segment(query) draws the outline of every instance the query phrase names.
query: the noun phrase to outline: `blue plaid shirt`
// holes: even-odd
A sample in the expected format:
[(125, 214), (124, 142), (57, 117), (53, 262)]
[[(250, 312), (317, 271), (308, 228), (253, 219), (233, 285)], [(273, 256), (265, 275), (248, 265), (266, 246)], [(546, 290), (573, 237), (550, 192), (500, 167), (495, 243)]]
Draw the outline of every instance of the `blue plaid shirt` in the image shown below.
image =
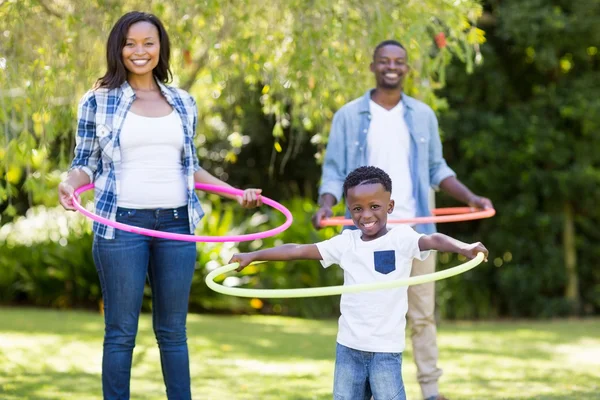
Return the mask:
[[(79, 104), (75, 154), (70, 170), (79, 168), (86, 173), (95, 185), (95, 211), (97, 215), (115, 221), (117, 208), (117, 198), (120, 191), (121, 155), (119, 135), (128, 112), (135, 98), (135, 94), (129, 83), (125, 82), (120, 87), (113, 89), (99, 88), (91, 90), (84, 95)], [(200, 169), (193, 140), (195, 134), (198, 115), (197, 107), (194, 99), (185, 91), (158, 83), (162, 94), (180, 117), (185, 138), (182, 159), (182, 168), (187, 182), (189, 225), (191, 235), (204, 214), (194, 188), (194, 172)], [(94, 233), (106, 239), (113, 239), (115, 235), (114, 228), (94, 222), (93, 227)]]

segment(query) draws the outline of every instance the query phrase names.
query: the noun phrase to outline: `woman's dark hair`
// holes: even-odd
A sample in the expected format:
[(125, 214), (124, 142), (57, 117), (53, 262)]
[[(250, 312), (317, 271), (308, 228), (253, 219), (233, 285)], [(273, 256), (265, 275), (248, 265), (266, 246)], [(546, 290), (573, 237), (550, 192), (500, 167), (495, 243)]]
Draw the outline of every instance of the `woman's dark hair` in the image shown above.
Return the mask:
[(160, 20), (153, 14), (143, 12), (133, 11), (122, 16), (114, 25), (109, 35), (107, 42), (107, 70), (104, 76), (98, 79), (95, 87), (99, 87), (112, 89), (121, 86), (127, 79), (127, 70), (124, 65), (122, 59), (122, 51), (126, 43), (127, 34), (131, 25), (140, 22), (148, 22), (154, 25), (157, 29), (159, 34), (160, 48), (159, 61), (153, 72), (154, 77), (160, 82), (165, 83), (169, 82), (172, 78), (172, 74), (169, 66), (170, 52), (170, 46), (168, 34)]

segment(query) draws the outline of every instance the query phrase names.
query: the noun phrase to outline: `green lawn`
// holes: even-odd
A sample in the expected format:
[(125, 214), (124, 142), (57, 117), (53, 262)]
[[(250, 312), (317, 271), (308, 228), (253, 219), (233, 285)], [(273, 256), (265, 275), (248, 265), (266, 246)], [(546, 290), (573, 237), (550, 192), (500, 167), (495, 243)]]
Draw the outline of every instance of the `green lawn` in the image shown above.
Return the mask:
[[(445, 371), (441, 384), (444, 393), (453, 400), (472, 399), (600, 399), (600, 320), (564, 320), (552, 322), (517, 322), (443, 323), (439, 331), (440, 363)], [(331, 399), (336, 321), (315, 321), (275, 317), (229, 317), (189, 315), (189, 338), (194, 399)], [(66, 312), (13, 308), (0, 308), (0, 399), (101, 399), (100, 373), (103, 324), (101, 315), (84, 312)], [(141, 321), (132, 374), (132, 394), (134, 399), (164, 399), (158, 352), (152, 332), (150, 316), (144, 315)], [(405, 353), (404, 377), (410, 399), (419, 399), (411, 353), (408, 349)]]

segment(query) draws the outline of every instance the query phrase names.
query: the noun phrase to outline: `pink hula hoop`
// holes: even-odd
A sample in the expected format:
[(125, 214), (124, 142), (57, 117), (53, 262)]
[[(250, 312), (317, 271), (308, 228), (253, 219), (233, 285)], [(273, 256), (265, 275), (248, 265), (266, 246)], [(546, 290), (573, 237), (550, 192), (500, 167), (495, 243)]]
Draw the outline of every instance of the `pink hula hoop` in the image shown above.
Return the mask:
[[(480, 219), (489, 218), (495, 215), (495, 209), (480, 210), (469, 207), (449, 207), (447, 208), (441, 208), (433, 209), (432, 212), (433, 216), (427, 217), (419, 217), (407, 219), (389, 219), (387, 224), (412, 224), (435, 223), (459, 222)], [(321, 220), (320, 224), (322, 227), (329, 226), (349, 226), (353, 225), (353, 221), (344, 217), (334, 217)]]
[[(74, 191), (73, 202), (75, 208), (84, 215), (97, 222), (120, 230), (143, 235), (167, 239), (192, 242), (240, 242), (266, 238), (280, 233), (287, 229), (293, 222), (293, 217), (290, 211), (285, 207), (279, 203), (266, 197), (261, 195), (263, 204), (270, 206), (284, 214), (286, 218), (286, 222), (276, 228), (262, 232), (249, 234), (225, 236), (209, 236), (178, 234), (137, 227), (113, 221), (97, 215), (81, 206), (78, 198), (80, 194), (94, 188), (94, 184), (88, 184), (79, 188)], [(195, 188), (201, 190), (212, 192), (235, 195), (243, 195), (243, 190), (215, 185), (196, 183)]]

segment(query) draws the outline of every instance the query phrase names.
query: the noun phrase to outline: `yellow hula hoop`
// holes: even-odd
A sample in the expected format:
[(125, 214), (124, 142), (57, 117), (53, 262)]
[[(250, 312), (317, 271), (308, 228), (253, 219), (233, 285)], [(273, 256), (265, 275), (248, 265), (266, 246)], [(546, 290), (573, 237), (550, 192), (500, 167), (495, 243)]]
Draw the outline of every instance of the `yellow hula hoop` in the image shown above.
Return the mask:
[[(312, 297), (336, 295), (346, 293), (351, 293), (387, 289), (426, 283), (448, 278), (465, 272), (479, 265), (484, 259), (483, 253), (478, 253), (475, 258), (457, 266), (438, 272), (391, 281), (363, 284), (308, 288), (286, 289), (255, 289), (227, 287), (215, 282), (214, 279), (218, 276), (234, 270), (239, 267), (239, 263), (232, 263), (215, 269), (206, 276), (205, 281), (208, 287), (216, 292), (228, 295), (240, 297), (259, 298), (289, 298)], [(265, 262), (264, 261), (252, 263), (251, 265)]]

